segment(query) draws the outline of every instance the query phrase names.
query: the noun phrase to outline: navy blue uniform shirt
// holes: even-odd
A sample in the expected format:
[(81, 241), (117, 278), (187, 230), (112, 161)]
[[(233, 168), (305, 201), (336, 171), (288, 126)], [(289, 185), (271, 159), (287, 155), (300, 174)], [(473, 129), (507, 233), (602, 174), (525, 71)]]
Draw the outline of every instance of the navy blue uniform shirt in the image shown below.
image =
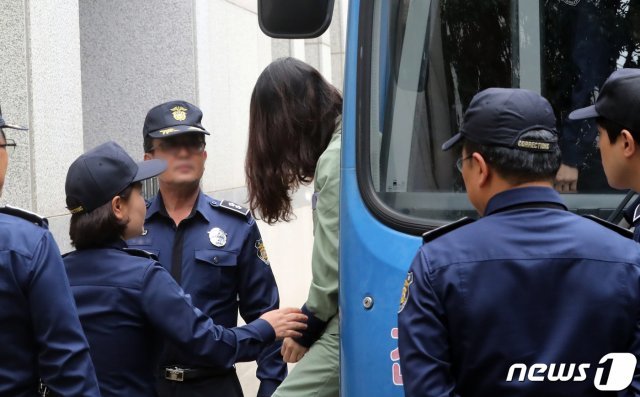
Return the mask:
[(251, 361), (260, 354), (267, 343), (275, 338), (274, 329), (264, 320), (258, 319), (244, 327), (227, 329), (215, 324), (191, 303), (189, 298), (166, 270), (153, 259), (136, 250), (125, 252), (126, 244), (121, 241), (105, 248), (75, 251), (65, 255), (64, 261), (82, 324), (88, 339), (103, 397), (112, 396), (143, 397), (155, 395), (155, 376), (157, 367), (157, 340), (165, 339), (192, 361), (202, 366), (230, 369), (236, 361)]
[[(162, 265), (177, 279), (186, 293), (190, 294), (195, 305), (216, 323), (226, 327), (233, 327), (237, 325), (238, 312), (247, 323), (252, 322), (262, 314), (279, 307), (279, 296), (277, 287), (257, 225), (246, 209), (229, 202), (216, 200), (200, 192), (191, 215), (177, 226), (167, 214), (160, 193), (148, 206), (145, 224), (145, 235), (128, 241), (130, 247), (146, 250), (158, 256)], [(259, 396), (270, 396), (286, 375), (286, 366), (280, 353), (281, 342), (277, 342), (265, 350), (258, 360), (257, 376), (261, 382)], [(186, 368), (202, 367), (175, 351), (165, 351), (161, 358), (161, 364), (168, 365), (178, 364)]]
[(40, 377), (54, 394), (64, 396), (100, 396), (93, 365), (89, 353), (89, 347), (81, 326), (60, 255), (52, 236), (46, 229), (18, 217), (0, 213), (0, 312), (0, 396), (31, 397), (37, 396), (38, 381)]
[[(594, 373), (604, 355), (613, 352), (629, 352), (640, 356), (640, 245), (590, 220), (563, 210), (560, 196), (550, 188), (530, 187), (509, 190), (496, 195), (490, 200), (483, 218), (429, 241), (421, 247), (409, 271), (399, 315), (399, 349), (406, 397), (427, 396), (597, 396), (607, 395), (594, 387)], [(549, 371), (534, 373), (534, 382), (527, 378), (519, 382), (521, 371), (514, 371), (511, 382), (507, 381), (509, 369), (515, 363), (523, 363), (529, 368), (534, 364), (554, 365), (556, 377), (560, 363), (589, 364), (584, 381), (573, 381), (581, 375), (576, 367), (569, 381), (548, 381)], [(626, 395), (637, 395), (640, 388), (635, 378)], [(553, 205), (557, 208), (540, 207)]]

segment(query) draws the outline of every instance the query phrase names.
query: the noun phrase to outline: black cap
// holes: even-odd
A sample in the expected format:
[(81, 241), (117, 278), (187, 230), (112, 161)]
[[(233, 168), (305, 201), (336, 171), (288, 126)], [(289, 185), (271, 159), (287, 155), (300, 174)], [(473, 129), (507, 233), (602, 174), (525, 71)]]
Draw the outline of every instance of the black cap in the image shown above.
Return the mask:
[(9, 129), (22, 130), (29, 130), (25, 127), (19, 126), (6, 123), (6, 122), (2, 116), (2, 112), (0, 107), (0, 129), (9, 128)]
[(551, 141), (531, 140), (524, 140), (519, 138), (525, 133), (533, 130), (546, 130), (557, 135), (555, 114), (549, 102), (538, 94), (528, 90), (511, 88), (490, 88), (477, 93), (473, 98), (465, 113), (462, 127), (459, 133), (455, 135), (442, 145), (442, 150), (448, 150), (464, 138), (476, 143), (491, 146), (499, 146), (532, 151), (551, 151), (557, 144), (557, 136)]
[(112, 140), (86, 152), (72, 163), (67, 174), (65, 186), (67, 208), (72, 214), (92, 211), (107, 203), (133, 183), (153, 177), (163, 172), (166, 168), (166, 162), (162, 160), (151, 160), (137, 163), (127, 154), (125, 150)]
[(196, 106), (188, 102), (179, 100), (164, 103), (154, 107), (147, 114), (143, 128), (143, 137), (158, 138), (167, 138), (186, 133), (210, 134), (205, 130), (201, 123), (203, 115), (201, 110)]
[(627, 68), (617, 70), (611, 74), (603, 84), (596, 101), (594, 105), (575, 110), (569, 114), (569, 120), (578, 120), (602, 117), (615, 122), (632, 131), (640, 132), (640, 70)]

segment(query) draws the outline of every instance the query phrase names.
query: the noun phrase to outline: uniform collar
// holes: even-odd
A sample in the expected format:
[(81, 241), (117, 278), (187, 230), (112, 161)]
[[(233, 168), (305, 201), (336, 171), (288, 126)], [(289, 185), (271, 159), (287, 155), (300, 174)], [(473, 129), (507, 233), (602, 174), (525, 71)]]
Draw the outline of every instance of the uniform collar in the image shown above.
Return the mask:
[(495, 195), (490, 199), (487, 205), (484, 216), (487, 216), (513, 206), (532, 203), (547, 203), (556, 204), (567, 209), (561, 197), (554, 189), (546, 187), (525, 187), (506, 190)]
[[(157, 195), (153, 200), (147, 209), (147, 211), (145, 219), (148, 220), (156, 214), (159, 214), (167, 218), (170, 218), (165, 208), (161, 193), (159, 191)], [(193, 217), (197, 212), (208, 222), (210, 221), (207, 215), (208, 204), (207, 199), (201, 189), (198, 194), (194, 208), (188, 218)]]
[(122, 239), (118, 239), (118, 240), (104, 244), (105, 248), (113, 248), (121, 250), (127, 248), (128, 248), (128, 244), (123, 240)]

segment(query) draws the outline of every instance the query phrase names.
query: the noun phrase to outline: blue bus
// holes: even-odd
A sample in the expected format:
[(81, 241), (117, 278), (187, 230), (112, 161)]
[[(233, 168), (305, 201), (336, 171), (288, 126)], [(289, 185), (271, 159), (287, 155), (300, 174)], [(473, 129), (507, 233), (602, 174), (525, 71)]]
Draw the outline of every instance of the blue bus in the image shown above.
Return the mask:
[[(593, 103), (605, 78), (618, 67), (638, 67), (640, 55), (640, 0), (350, 0), (349, 5), (344, 92), (340, 257), (341, 365), (341, 395), (349, 397), (380, 396), (403, 396), (402, 377), (397, 346), (397, 313), (404, 279), (424, 232), (466, 216), (477, 216), (465, 195), (463, 183), (454, 165), (459, 153), (441, 152), (440, 145), (458, 131), (464, 111), (474, 93), (491, 86), (526, 88), (540, 93), (551, 101), (557, 116), (563, 154), (563, 162), (556, 186), (573, 212), (590, 214), (628, 226), (621, 213), (634, 194), (612, 190), (607, 186), (596, 142), (597, 131), (593, 124), (567, 122), (569, 111)], [(320, 35), (330, 22), (333, 0), (258, 0), (261, 28), (272, 37), (310, 37)]]

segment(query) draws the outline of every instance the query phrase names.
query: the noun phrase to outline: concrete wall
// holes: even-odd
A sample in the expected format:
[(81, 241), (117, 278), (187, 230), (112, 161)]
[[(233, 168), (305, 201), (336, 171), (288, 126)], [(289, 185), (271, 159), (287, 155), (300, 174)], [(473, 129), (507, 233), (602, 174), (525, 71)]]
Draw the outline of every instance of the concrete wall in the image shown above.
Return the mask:
[[(0, 1), (0, 35), (3, 43), (0, 47), (0, 104), (4, 118), (9, 122), (26, 126), (30, 124), (29, 71), (29, 64), (27, 56), (29, 38), (27, 34), (28, 25), (27, 12), (24, 1)], [(18, 146), (9, 159), (9, 168), (5, 183), (3, 194), (1, 199), (3, 203), (13, 203), (18, 206), (31, 208), (33, 199), (32, 188), (33, 183), (31, 173), (31, 146), (29, 133), (10, 130), (6, 130), (7, 138), (16, 140)]]
[(115, 140), (135, 157), (142, 158), (142, 127), (146, 113), (153, 106), (172, 99), (184, 99), (191, 102), (197, 102), (196, 69), (195, 55), (196, 49), (194, 10), (191, 2), (170, 0), (150, 0), (140, 1), (118, 0), (81, 0), (80, 6), (81, 45), (82, 57), (82, 96), (83, 100), (85, 151), (109, 140)]
[(66, 168), (83, 150), (82, 120), (83, 115), (80, 61), (79, 13), (77, 0), (63, 0), (54, 2), (16, 1), (0, 1), (0, 36), (6, 45), (0, 46), (0, 58), (3, 66), (0, 72), (0, 100), (7, 121), (29, 125), (29, 133), (7, 131), (8, 138), (16, 139), (18, 146), (10, 159), (9, 171), (2, 198), (3, 202), (26, 208), (51, 217), (52, 231), (65, 240), (65, 220), (59, 217), (66, 213), (64, 187)]
[[(198, 80), (198, 102), (206, 116), (205, 125), (213, 133), (208, 138), (207, 146), (208, 158), (203, 184), (204, 191), (214, 191), (235, 189), (244, 187), (244, 160), (247, 142), (249, 103), (252, 90), (258, 76), (271, 60), (271, 40), (262, 34), (258, 26), (255, 1), (246, 1), (202, 0), (195, 3), (197, 17), (196, 21)], [(242, 202), (246, 201), (242, 192), (236, 200)]]

